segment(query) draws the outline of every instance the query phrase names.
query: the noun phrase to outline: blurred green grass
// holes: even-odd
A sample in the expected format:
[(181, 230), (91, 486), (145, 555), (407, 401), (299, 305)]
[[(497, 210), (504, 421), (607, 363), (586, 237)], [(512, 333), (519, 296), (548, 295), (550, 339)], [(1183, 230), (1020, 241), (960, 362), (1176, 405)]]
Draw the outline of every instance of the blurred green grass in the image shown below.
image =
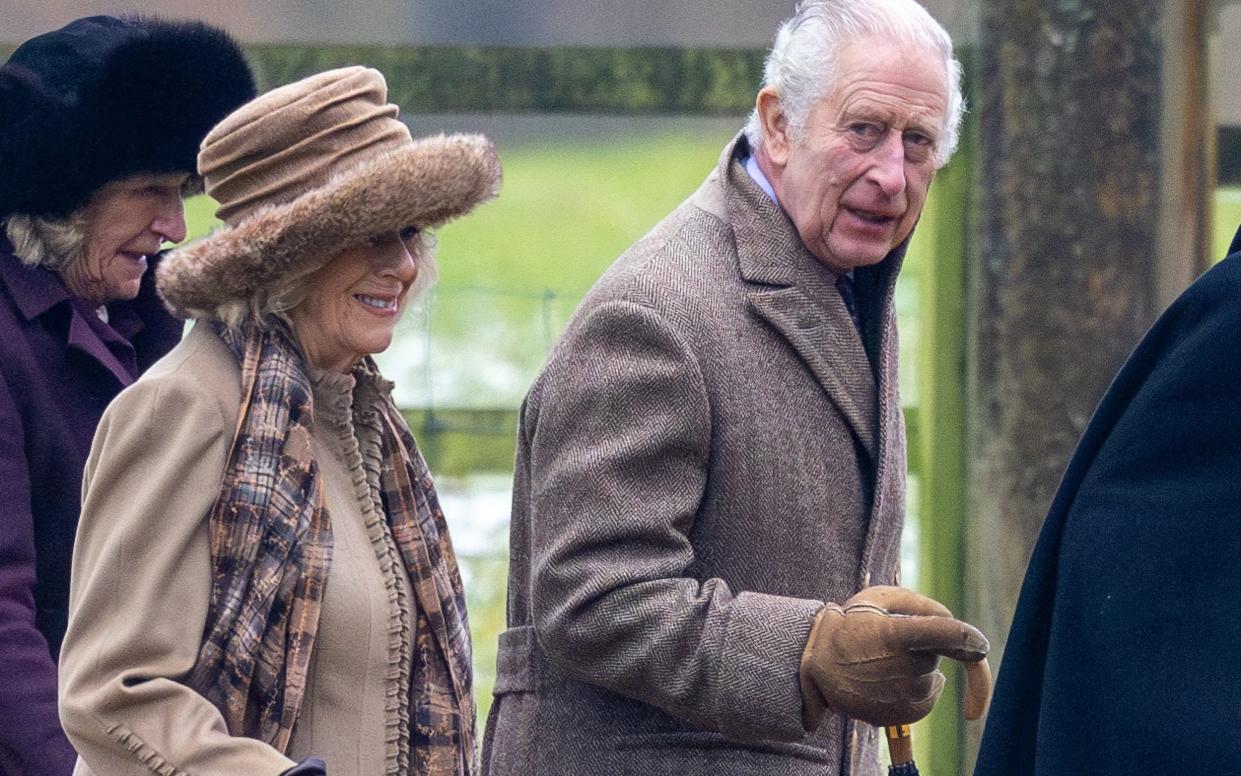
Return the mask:
[[(536, 294), (548, 289), (580, 298), (609, 263), (696, 188), (714, 165), (728, 136), (706, 138), (656, 134), (631, 138), (594, 140), (556, 147), (529, 143), (499, 150), (505, 176), (500, 196), (468, 216), (438, 229), (440, 288), (488, 288)], [(186, 202), (190, 236), (201, 236), (215, 226), (212, 200), (200, 195)]]
[(595, 141), (561, 147), (525, 146), (501, 152), (505, 180), (500, 197), (468, 216), (439, 230), (441, 286), (483, 286), (536, 293), (549, 289), (572, 296), (582, 296), (609, 263), (693, 191), (714, 165), (727, 136), (708, 139), (658, 135), (635, 139)]

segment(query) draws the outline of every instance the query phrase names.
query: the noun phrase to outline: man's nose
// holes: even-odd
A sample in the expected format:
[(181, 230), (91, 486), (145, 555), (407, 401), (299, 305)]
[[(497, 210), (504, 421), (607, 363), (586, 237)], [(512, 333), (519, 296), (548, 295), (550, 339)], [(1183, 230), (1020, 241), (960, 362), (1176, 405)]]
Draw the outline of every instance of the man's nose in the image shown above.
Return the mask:
[(904, 140), (901, 133), (893, 130), (888, 132), (881, 142), (872, 152), (873, 163), (867, 175), (878, 186), (885, 195), (892, 197), (901, 194), (906, 187), (905, 156)]

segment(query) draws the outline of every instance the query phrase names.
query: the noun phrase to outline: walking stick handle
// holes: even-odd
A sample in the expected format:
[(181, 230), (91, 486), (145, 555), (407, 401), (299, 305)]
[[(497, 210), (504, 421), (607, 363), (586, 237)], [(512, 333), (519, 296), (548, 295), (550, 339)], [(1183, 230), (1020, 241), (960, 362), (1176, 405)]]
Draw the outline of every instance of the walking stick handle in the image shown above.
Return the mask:
[[(992, 686), (992, 677), (988, 661), (985, 657), (977, 661), (964, 662), (966, 683), (963, 714), (965, 718), (972, 721), (980, 719), (985, 712), (990, 698)], [(912, 745), (911, 726), (907, 724), (884, 726), (885, 736), (887, 740), (891, 764), (890, 774), (905, 773), (916, 774)]]
[(977, 661), (964, 663), (966, 683), (965, 699), (963, 712), (965, 719), (972, 721), (981, 719), (985, 712), (990, 699), (992, 687), (992, 677), (988, 661), (985, 657)]

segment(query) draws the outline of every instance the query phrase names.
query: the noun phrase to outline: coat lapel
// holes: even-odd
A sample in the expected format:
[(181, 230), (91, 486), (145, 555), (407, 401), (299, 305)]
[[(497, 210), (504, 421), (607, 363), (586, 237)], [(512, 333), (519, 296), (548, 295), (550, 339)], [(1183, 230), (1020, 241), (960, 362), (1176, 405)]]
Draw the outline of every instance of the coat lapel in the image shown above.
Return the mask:
[(739, 271), (748, 286), (747, 303), (751, 312), (763, 320), (793, 348), (848, 423), (874, 465), (878, 457), (876, 381), (861, 339), (835, 286), (836, 276), (807, 251), (790, 221), (734, 159), (742, 140), (728, 147), (717, 170), (694, 197), (697, 204), (732, 224), (735, 237)]
[(59, 308), (67, 307), (69, 319), (66, 341), (69, 350), (76, 350), (97, 363), (115, 378), (121, 387), (129, 386), (136, 378), (136, 368), (128, 369), (115, 355), (86, 318), (88, 314), (79, 309), (61, 280), (49, 270), (23, 266), (11, 250), (7, 241), (0, 239), (0, 277), (9, 288), (22, 315), (29, 322), (46, 315), (60, 315)]
[(74, 305), (70, 305), (71, 313), (68, 337), (68, 345), (71, 350), (77, 350), (96, 362), (110, 373), (122, 387), (128, 386), (137, 378), (131, 369), (126, 368), (86, 319), (85, 314)]
[(839, 314), (825, 315), (798, 287), (750, 292), (748, 302), (750, 310), (762, 318), (787, 340), (846, 419), (874, 463), (877, 459), (875, 382), (859, 337), (841, 302)]

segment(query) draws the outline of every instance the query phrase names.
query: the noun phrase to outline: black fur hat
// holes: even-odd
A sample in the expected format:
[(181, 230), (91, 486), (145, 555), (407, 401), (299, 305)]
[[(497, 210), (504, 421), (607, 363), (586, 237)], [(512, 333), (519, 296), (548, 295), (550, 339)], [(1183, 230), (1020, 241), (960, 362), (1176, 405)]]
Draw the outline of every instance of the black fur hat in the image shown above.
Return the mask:
[(0, 219), (16, 214), (63, 218), (81, 206), (104, 184), (137, 173), (187, 172), (196, 177), (196, 158), (200, 141), (219, 120), (255, 96), (254, 78), (237, 43), (224, 31), (200, 22), (174, 22), (142, 17), (121, 19), (94, 15), (24, 42), (0, 69)]

